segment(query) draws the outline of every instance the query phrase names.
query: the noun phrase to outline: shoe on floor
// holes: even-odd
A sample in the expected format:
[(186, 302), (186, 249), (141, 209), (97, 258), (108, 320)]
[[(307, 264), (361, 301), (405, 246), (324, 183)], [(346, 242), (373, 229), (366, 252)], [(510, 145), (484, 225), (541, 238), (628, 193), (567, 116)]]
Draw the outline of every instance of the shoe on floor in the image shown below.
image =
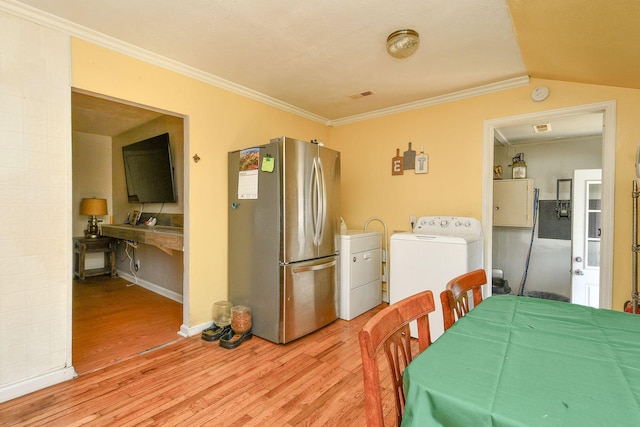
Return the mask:
[(230, 332), (232, 332), (230, 325), (222, 327), (218, 326), (214, 324), (213, 326), (202, 331), (201, 338), (206, 341), (212, 342), (217, 340), (224, 336)]
[(220, 347), (228, 349), (232, 349), (236, 348), (243, 342), (252, 338), (252, 333), (253, 332), (249, 331), (244, 333), (233, 333), (220, 339)]

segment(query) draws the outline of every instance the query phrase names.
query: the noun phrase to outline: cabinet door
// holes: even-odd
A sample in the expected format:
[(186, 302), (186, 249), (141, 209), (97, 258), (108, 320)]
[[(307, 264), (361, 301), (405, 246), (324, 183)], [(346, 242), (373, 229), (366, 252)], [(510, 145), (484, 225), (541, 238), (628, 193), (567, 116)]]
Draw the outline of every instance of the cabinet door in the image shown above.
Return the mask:
[(499, 226), (524, 227), (533, 227), (533, 180), (529, 179), (516, 179), (514, 180), (495, 180), (494, 185), (493, 204), (494, 202), (493, 217), (493, 226)]

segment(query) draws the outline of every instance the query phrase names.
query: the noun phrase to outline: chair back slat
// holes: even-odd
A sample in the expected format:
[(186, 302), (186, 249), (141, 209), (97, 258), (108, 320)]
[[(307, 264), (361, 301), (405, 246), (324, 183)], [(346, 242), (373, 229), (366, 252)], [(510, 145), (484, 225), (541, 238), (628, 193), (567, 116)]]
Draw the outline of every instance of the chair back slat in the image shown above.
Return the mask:
[[(456, 277), (451, 280), (447, 283), (446, 288), (440, 295), (443, 313), (444, 329), (446, 331), (460, 318), (467, 314), (473, 308), (482, 302), (482, 286), (487, 284), (486, 274), (484, 270), (478, 269)], [(471, 294), (471, 300), (468, 298)]]
[[(385, 354), (390, 373), (394, 394), (397, 424), (401, 424), (405, 401), (402, 377), (404, 370), (417, 354), (425, 350), (431, 343), (428, 314), (435, 311), (435, 307), (432, 292), (427, 290), (390, 305), (379, 312), (366, 323), (359, 334), (359, 339), (363, 368), (366, 419), (368, 427), (377, 426), (384, 426), (378, 357), (382, 352)], [(411, 347), (410, 322), (417, 320), (418, 330), (418, 352), (413, 355)]]

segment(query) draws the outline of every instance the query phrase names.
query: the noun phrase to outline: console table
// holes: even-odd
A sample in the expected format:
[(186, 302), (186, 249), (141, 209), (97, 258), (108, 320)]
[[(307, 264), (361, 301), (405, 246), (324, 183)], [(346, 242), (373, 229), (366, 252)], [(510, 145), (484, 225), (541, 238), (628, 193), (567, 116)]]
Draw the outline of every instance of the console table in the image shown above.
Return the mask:
[[(74, 245), (74, 275), (79, 280), (83, 280), (87, 277), (109, 274), (111, 278), (116, 276), (115, 247), (115, 241), (109, 237), (99, 237), (93, 238), (77, 237), (73, 239)], [(85, 269), (85, 261), (87, 253), (104, 253), (104, 268)]]

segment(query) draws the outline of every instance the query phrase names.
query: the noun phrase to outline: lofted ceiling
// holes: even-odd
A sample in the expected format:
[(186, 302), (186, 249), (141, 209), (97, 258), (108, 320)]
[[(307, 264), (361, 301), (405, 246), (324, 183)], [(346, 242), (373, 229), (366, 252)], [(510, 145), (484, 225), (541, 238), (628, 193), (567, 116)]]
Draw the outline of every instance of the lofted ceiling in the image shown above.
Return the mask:
[[(0, 8), (20, 10), (67, 28), (76, 36), (131, 46), (213, 77), (218, 81), (291, 107), (328, 123), (401, 107), (457, 93), (498, 90), (528, 77), (640, 89), (639, 21), (640, 3), (636, 0), (597, 1), (593, 0), (403, 0), (399, 2), (384, 0), (272, 0), (268, 1), (242, 0), (107, 0), (0, 0)], [(385, 51), (385, 40), (392, 31), (409, 27), (420, 33), (421, 43), (416, 55), (403, 60), (392, 59)], [(75, 113), (89, 115), (91, 107), (85, 105)]]

